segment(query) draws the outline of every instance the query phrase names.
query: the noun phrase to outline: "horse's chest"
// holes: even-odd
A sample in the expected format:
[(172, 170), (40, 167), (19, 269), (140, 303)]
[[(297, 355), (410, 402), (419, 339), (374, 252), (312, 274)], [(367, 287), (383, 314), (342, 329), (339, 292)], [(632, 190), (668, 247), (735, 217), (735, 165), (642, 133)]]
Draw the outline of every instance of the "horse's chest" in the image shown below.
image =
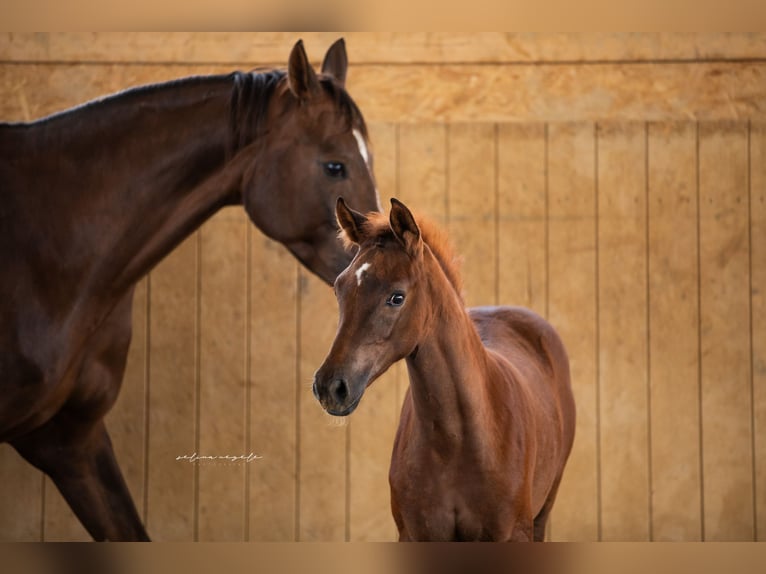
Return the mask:
[(504, 481), (499, 482), (486, 472), (465, 472), (465, 468), (454, 463), (431, 464), (414, 467), (391, 477), (392, 495), (406, 533), (410, 538), (418, 540), (500, 540), (506, 538), (513, 521), (512, 487)]

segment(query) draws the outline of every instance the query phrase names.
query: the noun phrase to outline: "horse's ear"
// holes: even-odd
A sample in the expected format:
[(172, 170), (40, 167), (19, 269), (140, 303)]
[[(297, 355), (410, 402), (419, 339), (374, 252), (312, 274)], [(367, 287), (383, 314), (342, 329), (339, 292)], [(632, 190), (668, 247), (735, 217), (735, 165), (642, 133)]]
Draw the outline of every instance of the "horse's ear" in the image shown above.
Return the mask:
[(417, 255), (422, 248), (421, 235), (420, 230), (410, 210), (401, 202), (395, 198), (391, 198), (390, 225), (392, 230), (397, 238), (403, 245), (409, 254), (413, 256)]
[(302, 40), (299, 40), (294, 46), (290, 54), (288, 64), (288, 84), (291, 91), (295, 96), (301, 100), (308, 100), (319, 91), (319, 83), (317, 76), (308, 60)]
[(339, 197), (336, 203), (336, 217), (339, 225), (347, 241), (354, 244), (361, 244), (363, 237), (363, 225), (368, 220), (366, 216), (348, 207), (342, 197)]
[(345, 84), (348, 62), (344, 39), (340, 38), (329, 48), (324, 58), (321, 70), (322, 72), (334, 78), (339, 85), (344, 86)]

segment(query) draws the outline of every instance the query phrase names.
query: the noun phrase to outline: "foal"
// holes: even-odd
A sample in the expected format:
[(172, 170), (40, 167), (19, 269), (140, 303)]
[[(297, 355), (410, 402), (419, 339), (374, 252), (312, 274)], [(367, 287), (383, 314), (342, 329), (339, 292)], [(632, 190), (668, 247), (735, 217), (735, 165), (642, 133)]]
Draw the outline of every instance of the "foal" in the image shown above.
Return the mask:
[(405, 358), (410, 380), (394, 445), (390, 471), (391, 507), (401, 540), (479, 540), (510, 541), (543, 540), (546, 524), (574, 437), (575, 411), (566, 352), (558, 335), (546, 321), (529, 310), (512, 307), (485, 307), (466, 310), (460, 294), (460, 279), (446, 243), (434, 228), (416, 221), (406, 206), (393, 198), (389, 221), (383, 214), (361, 215), (339, 199), (335, 212), (347, 242), (359, 245), (358, 255), (334, 283), (340, 307), (339, 328), (328, 357), (315, 375), (313, 392), (327, 412), (343, 417), (354, 411), (367, 387), (397, 360)]

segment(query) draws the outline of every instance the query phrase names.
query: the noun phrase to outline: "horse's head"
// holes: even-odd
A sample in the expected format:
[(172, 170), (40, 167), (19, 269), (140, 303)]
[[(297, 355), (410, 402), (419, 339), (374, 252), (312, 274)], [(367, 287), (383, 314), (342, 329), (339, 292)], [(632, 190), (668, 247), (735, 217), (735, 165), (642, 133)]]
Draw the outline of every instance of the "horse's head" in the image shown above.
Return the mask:
[(357, 406), (366, 388), (395, 362), (413, 353), (431, 321), (432, 310), (429, 304), (429, 282), (425, 279), (424, 245), (419, 226), (406, 206), (394, 199), (388, 220), (381, 214), (363, 215), (349, 208), (341, 198), (336, 206), (337, 217), (347, 241), (360, 247), (350, 266), (334, 282), (340, 309), (339, 326), (335, 340), (325, 361), (315, 375), (313, 390), (316, 397), (330, 414), (342, 416), (350, 414)]
[[(310, 66), (301, 40), (294, 47), (290, 55), (287, 73), (273, 75), (266, 109), (259, 116), (249, 152), (254, 159), (245, 172), (242, 182), (243, 203), (251, 219), (265, 234), (282, 243), (308, 268), (330, 284), (349, 263), (351, 256), (338, 240), (334, 209), (336, 200), (343, 195), (354, 208), (366, 211), (380, 210), (364, 119), (344, 87), (347, 68), (345, 45), (342, 39), (335, 42), (326, 53), (319, 76)], [(247, 97), (241, 94), (233, 106), (233, 114), (238, 114), (238, 108), (247, 105)]]

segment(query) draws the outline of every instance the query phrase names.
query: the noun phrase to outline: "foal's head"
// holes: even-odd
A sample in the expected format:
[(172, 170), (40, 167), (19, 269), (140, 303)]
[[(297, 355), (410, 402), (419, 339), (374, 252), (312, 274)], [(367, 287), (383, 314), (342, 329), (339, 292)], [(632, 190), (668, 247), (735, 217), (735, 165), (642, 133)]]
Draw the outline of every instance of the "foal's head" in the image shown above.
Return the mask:
[[(332, 347), (324, 363), (316, 373), (313, 388), (315, 396), (330, 414), (344, 416), (354, 411), (367, 387), (395, 362), (414, 353), (430, 326), (433, 314), (439, 311), (434, 305), (436, 289), (447, 289), (450, 295), (459, 298), (459, 280), (447, 244), (437, 236), (434, 228), (419, 226), (406, 206), (393, 198), (389, 218), (375, 212), (366, 216), (351, 209), (340, 198), (335, 211), (347, 243), (359, 245), (359, 251), (349, 267), (339, 275), (334, 284), (340, 308), (339, 327)], [(428, 276), (442, 273), (447, 276), (445, 281), (431, 281)]]
[[(372, 160), (364, 118), (344, 87), (347, 69), (345, 45), (342, 39), (331, 46), (325, 55), (320, 74), (315, 73), (307, 58), (302, 42), (296, 43), (290, 55), (287, 73), (276, 73), (265, 77), (268, 107), (260, 113), (248, 109), (248, 86), (240, 88), (232, 104), (232, 119), (239, 113), (246, 125), (238, 127), (237, 137), (251, 144), (244, 153), (253, 154), (253, 164), (245, 171), (242, 182), (243, 202), (253, 222), (266, 234), (282, 243), (308, 268), (330, 284), (348, 264), (351, 257), (338, 240), (334, 209), (336, 200), (343, 195), (354, 208), (366, 211), (381, 210), (374, 180)], [(248, 137), (247, 129), (255, 129), (255, 137)], [(255, 124), (248, 120), (255, 114)]]

